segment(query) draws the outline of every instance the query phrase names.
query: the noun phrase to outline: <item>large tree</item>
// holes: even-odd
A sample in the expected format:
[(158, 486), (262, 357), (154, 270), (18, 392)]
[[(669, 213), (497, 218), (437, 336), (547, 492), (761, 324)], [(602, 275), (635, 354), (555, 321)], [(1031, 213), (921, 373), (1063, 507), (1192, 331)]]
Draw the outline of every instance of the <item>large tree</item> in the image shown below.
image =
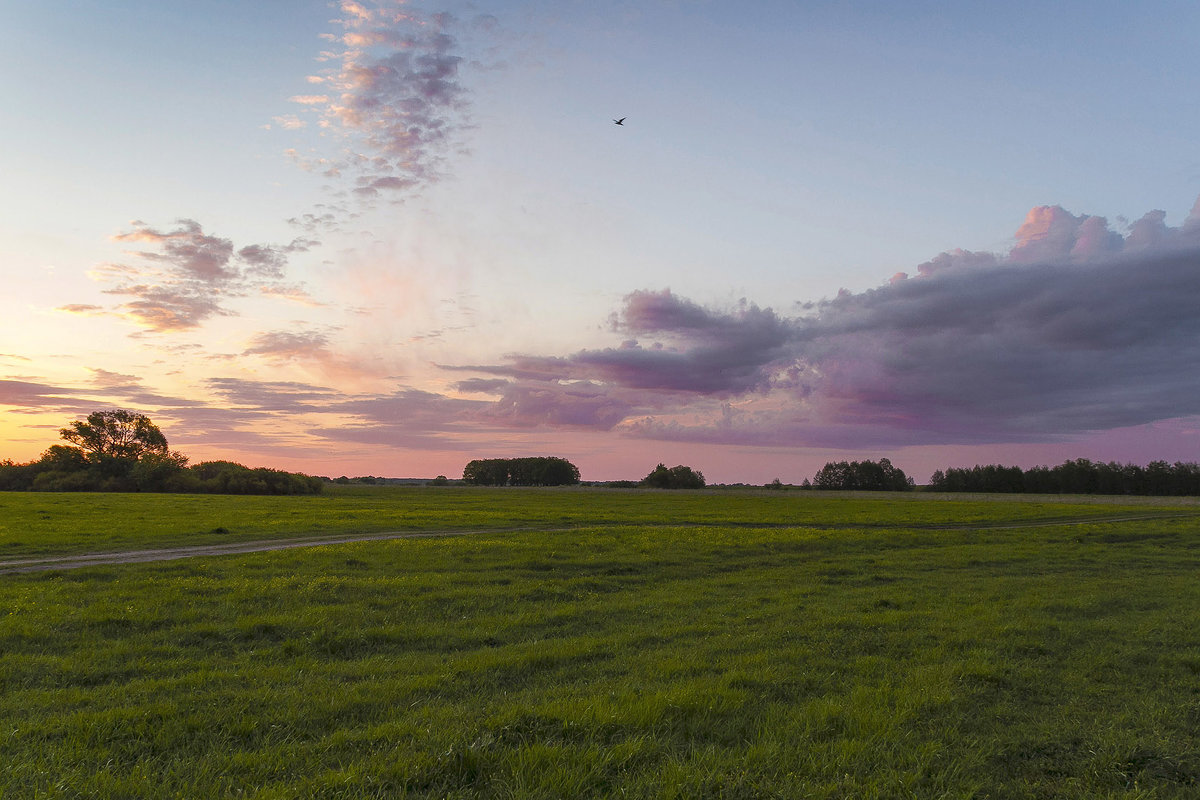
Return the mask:
[(137, 461), (148, 455), (169, 456), (167, 439), (160, 430), (147, 416), (123, 409), (114, 410), (93, 412), (83, 421), (75, 421), (60, 431), (61, 438), (75, 445), (84, 452), (90, 462), (111, 459)]

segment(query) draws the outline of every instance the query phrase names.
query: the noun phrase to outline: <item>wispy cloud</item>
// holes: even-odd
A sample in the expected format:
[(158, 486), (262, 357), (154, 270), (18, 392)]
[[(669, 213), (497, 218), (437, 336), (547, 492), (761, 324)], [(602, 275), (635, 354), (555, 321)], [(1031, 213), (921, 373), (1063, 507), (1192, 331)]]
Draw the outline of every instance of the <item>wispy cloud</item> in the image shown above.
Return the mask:
[(259, 355), (277, 362), (284, 362), (296, 360), (322, 360), (331, 357), (328, 333), (315, 330), (304, 330), (302, 331), (276, 331), (260, 333), (253, 337), (249, 346), (244, 350), (243, 355)]
[(618, 346), (560, 356), (514, 355), (501, 364), (460, 368), (492, 376), (459, 382), (460, 390), (498, 394), (489, 413), (517, 424), (614, 428), (639, 436), (750, 444), (838, 446), (1035, 441), (1200, 414), (1200, 205), (1180, 227), (1168, 227), (1159, 211), (1116, 231), (1103, 217), (1073, 215), (1058, 206), (1032, 209), (1008, 254), (948, 251), (877, 288), (799, 305), (801, 313), (790, 317), (747, 303), (724, 309), (708, 308), (665, 290), (632, 292), (612, 321), (613, 332), (628, 337)]
[(364, 199), (418, 188), (439, 179), (444, 173), (444, 158), (466, 123), (467, 91), (460, 77), (461, 57), (455, 31), (459, 20), (447, 13), (424, 14), (396, 1), (364, 2), (344, 0), (340, 4), (339, 33), (327, 36), (334, 47), (321, 56), (333, 67), (307, 80), (324, 92), (293, 96), (291, 100), (319, 114), (323, 129), (348, 139), (344, 152), (335, 158), (296, 156), (303, 167), (324, 173), (328, 177), (349, 177), (352, 191)]
[(0, 380), (0, 404), (16, 407), (28, 411), (47, 409), (58, 409), (66, 405), (74, 403), (74, 398), (80, 394), (78, 390), (41, 383), (19, 380)]
[(260, 381), (225, 377), (221, 378), (211, 378), (206, 381), (208, 388), (228, 406), (242, 407), (260, 412), (277, 412), (284, 411), (292, 413), (323, 411), (343, 399), (343, 395), (336, 390), (327, 387), (291, 381)]
[(299, 238), (286, 245), (266, 245), (254, 244), (236, 248), (231, 240), (205, 232), (201, 224), (191, 219), (181, 219), (170, 229), (154, 228), (141, 221), (132, 222), (132, 230), (113, 236), (115, 241), (137, 245), (141, 248), (129, 252), (131, 262), (103, 264), (91, 273), (96, 280), (112, 285), (104, 293), (130, 299), (111, 309), (79, 304), (63, 305), (60, 310), (74, 313), (116, 313), (155, 333), (193, 329), (215, 316), (234, 314), (228, 302), (256, 290), (265, 294), (285, 286), (288, 295), (303, 294), (298, 286), (283, 284), (289, 255), (317, 246), (316, 240)]
[(108, 401), (123, 405), (132, 405), (142, 408), (174, 408), (191, 406), (196, 403), (195, 399), (165, 395), (147, 386), (143, 379), (137, 376), (96, 368), (91, 368), (92, 378), (91, 385)]
[(478, 416), (487, 406), (487, 402), (452, 398), (441, 394), (408, 388), (403, 388), (389, 394), (348, 398), (336, 406), (336, 411), (349, 416), (352, 421), (340, 426), (322, 429), (318, 432), (332, 440), (346, 440), (401, 448), (450, 450), (467, 448), (466, 436), (481, 429)]

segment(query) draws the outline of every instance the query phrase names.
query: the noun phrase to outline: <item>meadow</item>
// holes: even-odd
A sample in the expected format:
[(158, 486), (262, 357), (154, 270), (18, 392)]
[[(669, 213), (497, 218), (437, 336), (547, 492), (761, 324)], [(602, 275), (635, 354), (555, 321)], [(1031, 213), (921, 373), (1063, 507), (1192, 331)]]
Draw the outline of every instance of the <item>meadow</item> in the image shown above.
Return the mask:
[(304, 534), (404, 530), (477, 531), (467, 536), (395, 540), (158, 563), (0, 575), (0, 797), (507, 798), (1193, 798), (1200, 792), (1200, 633), (1200, 508), (1180, 502), (751, 492), (676, 493), (599, 490), (355, 489), (318, 497), (280, 498), (0, 494), (0, 557)]

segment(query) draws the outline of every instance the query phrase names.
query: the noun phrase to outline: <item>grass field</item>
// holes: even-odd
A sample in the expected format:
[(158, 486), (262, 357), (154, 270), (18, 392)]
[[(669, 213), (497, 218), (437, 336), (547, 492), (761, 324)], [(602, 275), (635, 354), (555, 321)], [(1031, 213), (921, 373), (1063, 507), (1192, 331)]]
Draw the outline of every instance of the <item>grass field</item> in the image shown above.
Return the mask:
[(0, 576), (0, 797), (847, 798), (1192, 798), (1200, 796), (1200, 516), (1128, 517), (1199, 511), (1188, 506), (893, 496), (824, 496), (811, 493), (686, 493), (367, 489), (315, 498), (0, 495), (0, 555), (140, 547), (200, 539), (399, 529), (483, 529), (473, 536), (364, 543), (228, 557)]
[(394, 531), (422, 531), (638, 525), (736, 525), (893, 528), (1027, 523), (1129, 514), (1188, 511), (1192, 498), (1116, 498), (1104, 497), (990, 496), (985, 503), (964, 495), (895, 494), (850, 496), (846, 493), (750, 491), (672, 492), (629, 490), (565, 489), (484, 489), (333, 486), (320, 496), (255, 496), (150, 494), (34, 493), (0, 492), (0, 560), (29, 556), (272, 539), (308, 535)]

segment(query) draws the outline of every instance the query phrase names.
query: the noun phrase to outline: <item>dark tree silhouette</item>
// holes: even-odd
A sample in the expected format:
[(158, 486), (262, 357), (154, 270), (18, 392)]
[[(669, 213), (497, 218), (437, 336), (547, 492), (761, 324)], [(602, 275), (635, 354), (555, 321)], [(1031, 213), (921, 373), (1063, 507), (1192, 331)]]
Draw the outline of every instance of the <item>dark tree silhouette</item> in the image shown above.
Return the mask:
[(313, 494), (322, 492), (323, 483), (320, 479), (301, 474), (262, 468), (252, 469), (233, 462), (205, 462), (188, 469), (186, 456), (169, 450), (166, 437), (146, 416), (125, 410), (98, 411), (60, 431), (61, 438), (77, 446), (53, 445), (37, 461), (16, 465), (10, 460), (0, 462), (0, 490), (66, 491), (187, 492), (253, 494)]
[(147, 454), (168, 455), (168, 442), (161, 430), (144, 415), (121, 409), (107, 411), (99, 411), (89, 414), (85, 421), (73, 421), (69, 427), (60, 430), (60, 437), (75, 445), (86, 454), (89, 461), (96, 461), (106, 458), (127, 459), (135, 461)]
[(1055, 467), (1037, 466), (1024, 470), (1016, 466), (989, 465), (938, 470), (931, 476), (929, 488), (938, 491), (956, 492), (1142, 495), (1200, 495), (1200, 465), (1195, 463), (1155, 461), (1144, 467), (1132, 464), (1100, 463), (1081, 458), (1067, 461)]
[(577, 467), (568, 460), (557, 457), (527, 457), (510, 459), (478, 459), (470, 461), (464, 468), (463, 481), (470, 485), (497, 486), (545, 486), (572, 485), (580, 483), (580, 473)]
[(819, 489), (887, 491), (905, 491), (913, 488), (913, 483), (902, 470), (892, 465), (889, 459), (883, 458), (878, 461), (827, 462), (812, 480), (812, 487)]
[(683, 465), (667, 468), (665, 464), (661, 463), (640, 482), (642, 486), (650, 488), (677, 489), (694, 489), (703, 488), (706, 484), (703, 474), (699, 471)]

